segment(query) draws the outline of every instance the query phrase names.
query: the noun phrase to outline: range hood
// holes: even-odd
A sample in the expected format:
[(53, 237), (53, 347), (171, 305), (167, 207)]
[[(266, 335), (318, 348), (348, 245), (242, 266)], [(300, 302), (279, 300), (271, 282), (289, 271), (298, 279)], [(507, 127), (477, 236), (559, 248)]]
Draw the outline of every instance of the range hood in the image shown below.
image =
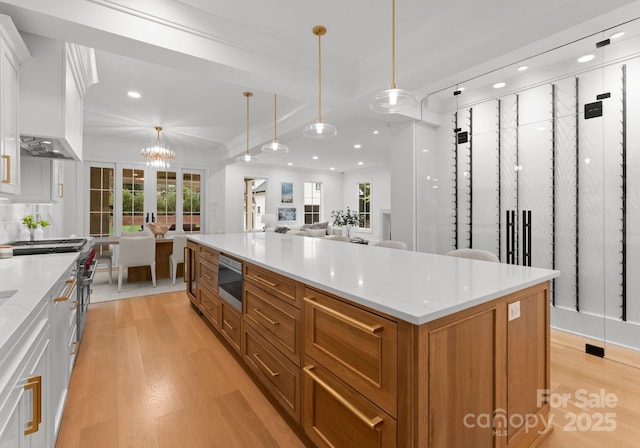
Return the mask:
[(82, 161), (83, 129), (83, 99), (88, 88), (98, 81), (94, 49), (25, 32), (21, 34), (33, 57), (20, 66), (20, 115), (19, 124), (21, 155), (39, 157), (68, 159)]
[(68, 142), (63, 139), (47, 138), (21, 135), (20, 140), (21, 156), (27, 156), (43, 158), (51, 158), (75, 160), (71, 154), (71, 150), (67, 148)]

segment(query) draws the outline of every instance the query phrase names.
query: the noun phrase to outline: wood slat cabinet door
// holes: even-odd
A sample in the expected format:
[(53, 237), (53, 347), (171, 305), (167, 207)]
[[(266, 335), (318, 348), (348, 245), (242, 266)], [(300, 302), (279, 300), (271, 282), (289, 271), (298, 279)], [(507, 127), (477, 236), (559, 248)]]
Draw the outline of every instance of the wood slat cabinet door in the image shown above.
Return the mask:
[(227, 340), (237, 352), (240, 352), (241, 346), (242, 317), (239, 311), (234, 308), (224, 300), (221, 300), (221, 315), (220, 332)]
[(398, 356), (397, 337), (397, 323), (381, 316), (348, 304), (311, 288), (306, 288), (304, 299), (304, 353), (312, 357), (324, 367), (394, 417), (397, 417), (397, 360)]
[(250, 283), (246, 283), (244, 287), (243, 308), (244, 312), (243, 317), (244, 321), (252, 325), (271, 343), (296, 364), (300, 364), (301, 341), (300, 322), (300, 310)]
[(261, 333), (245, 322), (243, 326), (242, 355), (246, 363), (286, 411), (296, 422), (300, 424), (300, 406), (301, 402), (300, 393), (300, 368), (285, 356), (262, 336)]
[(301, 295), (296, 294), (296, 283), (294, 280), (273, 272), (245, 262), (243, 265), (243, 279), (274, 295), (297, 308), (301, 308)]
[(319, 447), (346, 448), (358, 447), (377, 448), (388, 448), (397, 446), (397, 424), (395, 419), (380, 409), (319, 365), (311, 358), (305, 357), (303, 372), (303, 428), (311, 440)]

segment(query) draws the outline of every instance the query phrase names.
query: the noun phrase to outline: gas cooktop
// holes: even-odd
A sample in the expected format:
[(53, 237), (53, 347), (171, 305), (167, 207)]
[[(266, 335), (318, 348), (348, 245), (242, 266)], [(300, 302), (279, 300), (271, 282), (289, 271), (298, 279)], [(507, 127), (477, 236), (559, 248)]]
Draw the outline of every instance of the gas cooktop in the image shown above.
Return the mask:
[(33, 241), (17, 241), (8, 244), (13, 246), (13, 255), (19, 255), (44, 254), (51, 253), (80, 252), (87, 242), (87, 238), (68, 238), (66, 239), (52, 239)]

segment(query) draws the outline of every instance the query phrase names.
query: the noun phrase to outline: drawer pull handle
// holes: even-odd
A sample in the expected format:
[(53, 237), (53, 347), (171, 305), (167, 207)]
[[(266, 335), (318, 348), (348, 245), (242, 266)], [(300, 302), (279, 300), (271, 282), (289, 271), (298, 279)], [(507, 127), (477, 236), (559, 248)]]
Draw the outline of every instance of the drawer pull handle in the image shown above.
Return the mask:
[(69, 285), (66, 292), (63, 296), (58, 297), (53, 300), (55, 304), (55, 302), (60, 302), (65, 301), (69, 299), (71, 295), (71, 293), (74, 289), (77, 283), (77, 278), (72, 278), (74, 279), (69, 279), (65, 282)]
[(321, 379), (312, 371), (315, 367), (313, 366), (305, 366), (303, 369), (308, 376), (314, 381), (326, 390), (330, 395), (344, 406), (361, 421), (372, 430), (374, 430), (382, 424), (383, 420), (378, 416), (371, 419), (364, 414), (346, 399)]
[(24, 387), (24, 390), (32, 390), (32, 420), (27, 423), (27, 427), (24, 432), (25, 435), (33, 434), (39, 430), (39, 425), (42, 421), (42, 380), (41, 376), (29, 377)]
[(228, 322), (230, 321), (224, 320), (223, 320), (223, 323), (232, 331), (236, 330), (237, 329)]
[(368, 325), (350, 317), (317, 302), (313, 298), (305, 297), (304, 296), (304, 300), (313, 306), (318, 308), (322, 310), (336, 318), (356, 327), (368, 333), (375, 334), (383, 330), (383, 326), (379, 324), (377, 325)]
[(276, 377), (279, 376), (279, 372), (275, 372), (273, 371), (263, 362), (258, 353), (253, 353), (253, 356), (258, 362), (272, 377)]
[(7, 183), (5, 184), (11, 183), (11, 156), (9, 155), (2, 155), (1, 158), (5, 160), (6, 160), (6, 172), (5, 179), (2, 180), (2, 183)]
[(210, 276), (204, 273), (200, 274), (207, 279), (213, 281), (213, 278)]
[(73, 344), (73, 348), (71, 352), (70, 351), (70, 355), (74, 355), (77, 354), (78, 350), (79, 343), (78, 341), (74, 341)]
[(260, 308), (255, 308), (254, 311), (256, 314), (265, 320), (270, 324), (276, 326), (274, 325), (279, 325), (279, 322), (271, 319), (262, 312)]
[(78, 305), (78, 300), (74, 300), (73, 303), (72, 308), (71, 306), (70, 311), (73, 311), (77, 309)]
[(258, 275), (253, 275), (252, 277), (259, 282), (271, 287), (274, 288), (278, 287), (280, 285), (277, 283), (273, 283), (263, 278)]
[(185, 246), (183, 252), (183, 261), (184, 259), (183, 268), (184, 273), (183, 276), (183, 283), (187, 283), (190, 276), (189, 260), (190, 258), (190, 250), (189, 248)]

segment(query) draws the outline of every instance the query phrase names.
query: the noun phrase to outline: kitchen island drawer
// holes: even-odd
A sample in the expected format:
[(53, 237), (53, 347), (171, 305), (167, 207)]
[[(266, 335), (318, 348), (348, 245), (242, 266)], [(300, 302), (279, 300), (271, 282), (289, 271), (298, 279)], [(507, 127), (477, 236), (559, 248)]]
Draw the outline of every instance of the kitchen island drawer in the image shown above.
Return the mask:
[(300, 368), (284, 356), (255, 330), (249, 325), (244, 325), (243, 329), (244, 333), (242, 354), (246, 362), (275, 398), (296, 422), (300, 423)]
[(200, 309), (204, 315), (215, 328), (220, 329), (220, 317), (221, 299), (207, 289), (200, 288), (198, 292), (200, 300)]
[(344, 302), (327, 294), (310, 288), (306, 288), (304, 300), (304, 353), (313, 357), (324, 367), (350, 385), (395, 418), (397, 414), (397, 359), (398, 353), (397, 322)]
[(397, 446), (397, 423), (395, 419), (363, 397), (339, 379), (321, 367), (312, 359), (305, 356), (303, 372), (303, 427), (305, 432), (318, 447), (342, 447), (393, 448)]
[(209, 263), (216, 265), (218, 264), (218, 260), (219, 252), (216, 250), (209, 247), (203, 245), (199, 245), (199, 252), (200, 260), (204, 260)]
[(288, 304), (250, 283), (246, 283), (244, 291), (244, 319), (254, 325), (255, 328), (260, 330), (261, 334), (294, 362), (299, 365), (301, 348), (300, 339), (300, 310)]
[(240, 312), (234, 308), (224, 300), (221, 300), (221, 317), (220, 332), (234, 348), (238, 352), (240, 352), (241, 346), (241, 330), (242, 320)]
[(201, 289), (204, 286), (212, 292), (212, 293), (217, 292), (218, 284), (218, 266), (205, 261), (201, 259), (199, 272), (200, 280), (200, 285)]
[(296, 281), (278, 274), (245, 262), (244, 265), (244, 279), (265, 290), (297, 308), (301, 308), (301, 301), (296, 293)]

